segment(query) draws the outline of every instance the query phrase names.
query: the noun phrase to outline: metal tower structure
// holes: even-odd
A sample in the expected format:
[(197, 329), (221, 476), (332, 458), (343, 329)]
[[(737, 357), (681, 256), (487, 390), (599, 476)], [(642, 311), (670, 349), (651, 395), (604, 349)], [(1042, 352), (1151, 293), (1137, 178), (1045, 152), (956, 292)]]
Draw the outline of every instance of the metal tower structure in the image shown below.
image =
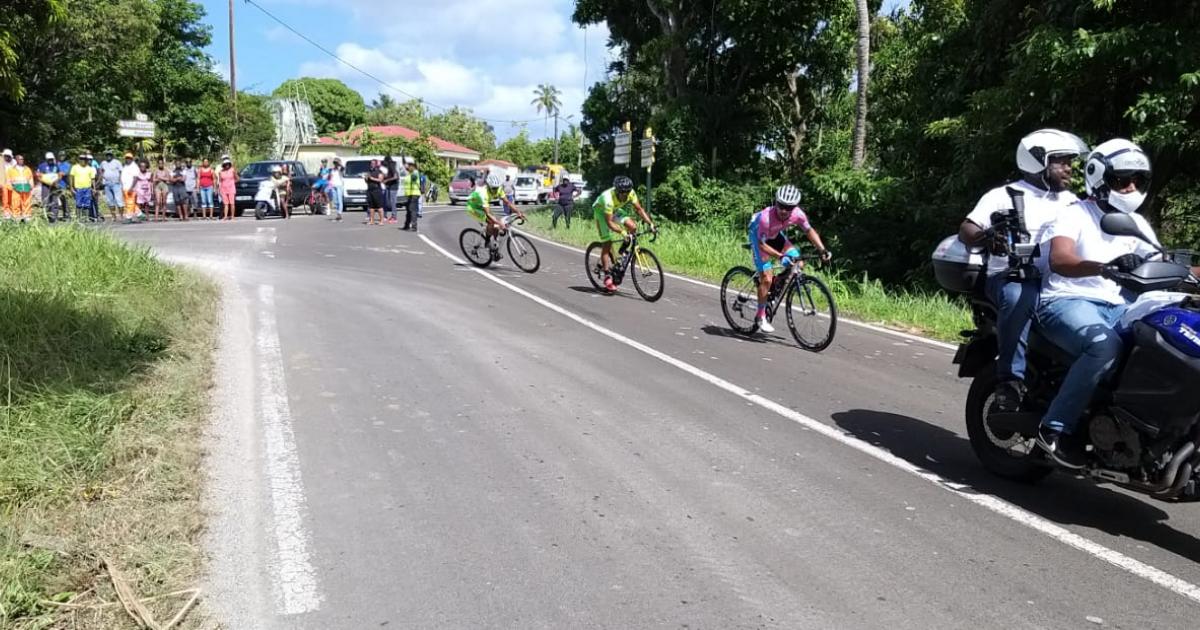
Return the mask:
[(311, 108), (306, 99), (297, 98), (277, 98), (269, 101), (269, 107), (275, 124), (275, 141), (273, 149), (273, 158), (283, 160), (297, 160), (299, 146), (306, 144), (312, 144), (318, 141), (318, 134)]

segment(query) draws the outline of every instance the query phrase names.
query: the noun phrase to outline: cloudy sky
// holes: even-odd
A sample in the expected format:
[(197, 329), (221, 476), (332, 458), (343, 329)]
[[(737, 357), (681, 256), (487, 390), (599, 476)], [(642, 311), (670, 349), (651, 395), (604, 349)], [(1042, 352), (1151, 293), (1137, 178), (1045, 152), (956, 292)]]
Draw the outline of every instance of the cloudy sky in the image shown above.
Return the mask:
[[(440, 106), (469, 106), (476, 114), (489, 119), (501, 140), (515, 134), (521, 127), (505, 121), (525, 121), (533, 138), (551, 134), (532, 104), (534, 87), (540, 83), (551, 83), (562, 91), (563, 114), (578, 117), (587, 84), (603, 76), (609, 55), (605, 48), (608, 32), (603, 25), (581, 29), (570, 21), (573, 0), (254, 0), (288, 24), (356, 66), (403, 91)], [(381, 90), (402, 101), (409, 96), (383, 86), (298, 38), (250, 4), (234, 0), (238, 88), (267, 94), (286, 79), (304, 76), (339, 78), (360, 92), (368, 104)], [(205, 20), (213, 26), (213, 43), (209, 52), (225, 73), (228, 67), (228, 0), (200, 0), (209, 12)]]

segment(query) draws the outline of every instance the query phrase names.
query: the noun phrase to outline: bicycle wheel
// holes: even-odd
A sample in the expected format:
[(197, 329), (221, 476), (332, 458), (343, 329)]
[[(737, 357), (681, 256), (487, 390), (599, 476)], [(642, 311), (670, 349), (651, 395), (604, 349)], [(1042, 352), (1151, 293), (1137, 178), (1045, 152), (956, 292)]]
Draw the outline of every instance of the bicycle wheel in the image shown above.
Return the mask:
[(473, 265), (483, 268), (487, 267), (492, 263), (492, 258), (485, 235), (479, 230), (472, 228), (468, 228), (461, 231), (459, 240), (461, 249), (464, 255)]
[(757, 282), (752, 270), (746, 267), (739, 266), (729, 270), (722, 281), (720, 292), (723, 314), (727, 322), (734, 331), (743, 334), (752, 334), (758, 329), (757, 313), (758, 303)]
[(631, 259), (631, 266), (630, 273), (637, 291), (646, 301), (655, 302), (662, 296), (664, 289), (664, 277), (661, 265), (655, 254), (648, 249), (639, 247)]
[(585, 268), (589, 281), (596, 290), (601, 292), (605, 292), (604, 283), (604, 273), (602, 268), (600, 255), (602, 246), (602, 242), (593, 242), (588, 247), (585, 253)]
[(789, 289), (786, 300), (787, 320), (790, 329), (798, 344), (803, 348), (816, 352), (824, 350), (832, 341), (836, 330), (837, 318), (836, 306), (832, 295), (827, 287), (820, 279), (813, 276), (804, 276), (795, 281)]
[(518, 268), (527, 273), (535, 273), (540, 266), (540, 257), (538, 251), (530, 240), (521, 234), (514, 233), (509, 235), (506, 248), (510, 258)]

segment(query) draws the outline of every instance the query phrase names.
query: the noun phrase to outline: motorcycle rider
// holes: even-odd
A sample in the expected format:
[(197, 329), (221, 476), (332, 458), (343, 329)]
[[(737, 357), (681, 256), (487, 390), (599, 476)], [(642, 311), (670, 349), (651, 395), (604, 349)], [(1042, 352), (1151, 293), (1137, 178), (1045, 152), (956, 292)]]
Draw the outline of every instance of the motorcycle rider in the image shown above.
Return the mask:
[(1136, 213), (1145, 200), (1151, 177), (1151, 163), (1144, 151), (1130, 140), (1112, 139), (1097, 146), (1088, 157), (1084, 169), (1088, 197), (1063, 211), (1049, 232), (1049, 264), (1051, 272), (1046, 279), (1037, 316), (1040, 329), (1049, 340), (1076, 358), (1041, 422), (1036, 443), (1062, 466), (1078, 469), (1086, 465), (1085, 440), (1075, 431), (1099, 383), (1110, 374), (1124, 347), (1115, 327), (1128, 306), (1120, 286), (1108, 277), (1111, 270), (1130, 273), (1158, 249), (1134, 237), (1108, 235), (1101, 230), (1101, 219), (1105, 213), (1121, 212), (1130, 214), (1144, 235), (1157, 244), (1157, 237), (1145, 218)]
[[(988, 247), (990, 254), (984, 291), (997, 309), (996, 335), (998, 344), (997, 381), (994, 403), (990, 411), (1013, 412), (1019, 409), (1023, 396), (1028, 332), (1037, 308), (1042, 281), (1047, 269), (1047, 231), (1061, 211), (1077, 201), (1077, 196), (1068, 189), (1072, 172), (1072, 163), (1089, 150), (1085, 142), (1073, 134), (1050, 128), (1036, 131), (1022, 138), (1016, 150), (1016, 164), (1022, 175), (1021, 179), (987, 191), (959, 227), (959, 239), (967, 245)], [(1040, 244), (1035, 253), (1036, 273), (1029, 273), (1023, 278), (1011, 278), (1007, 251), (1008, 211), (1014, 206), (1008, 188), (1023, 192), (1025, 225), (1031, 243)], [(993, 224), (993, 213), (1002, 212), (1007, 219)]]

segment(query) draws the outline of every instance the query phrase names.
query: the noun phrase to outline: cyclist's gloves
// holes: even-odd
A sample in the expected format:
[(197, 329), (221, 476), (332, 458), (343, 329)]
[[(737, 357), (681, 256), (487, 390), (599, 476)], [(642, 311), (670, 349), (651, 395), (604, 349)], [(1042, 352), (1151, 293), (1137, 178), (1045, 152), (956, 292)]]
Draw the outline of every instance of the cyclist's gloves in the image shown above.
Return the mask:
[(820, 257), (823, 262), (829, 262), (832, 258), (832, 254), (828, 249), (823, 249), (818, 252)]
[(785, 268), (790, 267), (794, 263), (794, 259), (788, 255), (784, 255), (781, 259), (781, 265)]

